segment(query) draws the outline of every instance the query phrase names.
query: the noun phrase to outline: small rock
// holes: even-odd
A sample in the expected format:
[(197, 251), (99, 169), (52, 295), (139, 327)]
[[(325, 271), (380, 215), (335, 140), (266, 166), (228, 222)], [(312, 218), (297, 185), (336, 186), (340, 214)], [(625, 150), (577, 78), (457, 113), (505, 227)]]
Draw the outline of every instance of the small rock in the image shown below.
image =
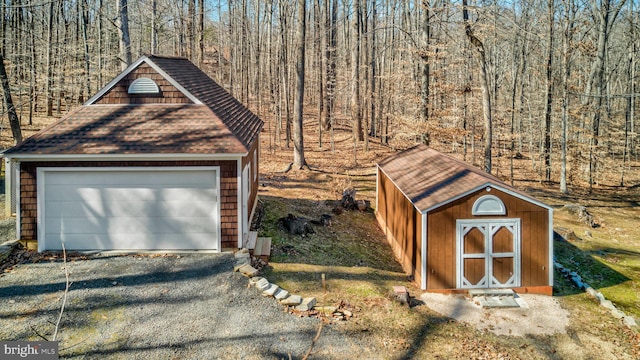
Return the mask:
[(248, 258), (238, 258), (234, 266), (234, 272), (236, 272), (244, 265), (249, 264), (249, 262)]
[(255, 286), (257, 282), (264, 279), (265, 278), (259, 277), (253, 277), (249, 279), (249, 285), (251, 286)]
[(601, 292), (597, 292), (595, 296), (598, 301), (601, 302), (602, 302), (606, 300), (604, 296)]
[(314, 307), (316, 303), (316, 298), (310, 297), (312, 298), (306, 298), (302, 299), (302, 302), (297, 306), (296, 307), (297, 310), (304, 311), (308, 311), (314, 308)]
[(250, 265), (248, 264), (244, 264), (246, 265), (242, 265), (238, 270), (240, 272), (244, 275), (250, 277), (256, 276), (258, 274), (258, 270), (254, 268)]
[(234, 256), (236, 259), (245, 258), (250, 258), (250, 254), (247, 249), (247, 252), (243, 252), (242, 249), (234, 254)]
[(616, 310), (616, 308), (614, 304), (609, 300), (605, 300), (600, 302), (600, 305), (610, 310)]
[(586, 292), (590, 295), (595, 298), (597, 298), (597, 291), (591, 287), (587, 287), (586, 290)]
[(263, 296), (266, 296), (273, 297), (275, 293), (279, 288), (279, 286), (275, 284), (270, 284), (268, 288), (262, 292)]
[(266, 290), (270, 285), (269, 281), (268, 280), (263, 278), (264, 279), (262, 279), (255, 283), (256, 288), (262, 291)]
[(591, 232), (588, 230), (585, 231), (585, 236), (591, 238), (593, 236)]
[(349, 318), (352, 317), (353, 317), (353, 313), (351, 311), (347, 310), (343, 310), (342, 312), (345, 316)]
[(626, 326), (631, 327), (636, 327), (637, 325), (636, 321), (635, 320), (632, 316), (626, 316), (623, 318), (623, 322)]
[(274, 294), (274, 298), (275, 296), (276, 300), (281, 301), (289, 297), (289, 293), (288, 291), (281, 288)]
[(290, 296), (280, 301), (281, 304), (287, 306), (295, 306), (299, 305), (302, 301), (302, 297), (298, 295), (290, 295)]
[(620, 319), (624, 318), (626, 315), (625, 313), (617, 309), (611, 311), (612, 314), (615, 318)]

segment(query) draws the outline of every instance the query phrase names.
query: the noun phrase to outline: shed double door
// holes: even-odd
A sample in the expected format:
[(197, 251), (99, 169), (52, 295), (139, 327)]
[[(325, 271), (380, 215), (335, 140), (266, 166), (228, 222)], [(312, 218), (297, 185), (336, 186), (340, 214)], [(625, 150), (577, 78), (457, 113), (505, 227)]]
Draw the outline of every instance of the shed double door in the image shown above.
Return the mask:
[(520, 219), (496, 219), (492, 220), (478, 219), (471, 219), (467, 220), (457, 220), (457, 288), (499, 288), (520, 286)]

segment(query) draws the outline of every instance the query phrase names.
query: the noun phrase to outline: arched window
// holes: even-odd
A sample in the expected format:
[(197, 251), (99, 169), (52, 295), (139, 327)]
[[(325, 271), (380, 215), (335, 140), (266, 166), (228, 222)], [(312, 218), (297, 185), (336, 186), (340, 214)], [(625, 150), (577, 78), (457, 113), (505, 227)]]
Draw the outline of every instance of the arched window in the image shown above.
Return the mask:
[(144, 77), (137, 79), (131, 83), (128, 89), (128, 94), (158, 94), (160, 91), (158, 85), (153, 80), (149, 78)]
[(484, 195), (475, 201), (472, 208), (472, 215), (506, 215), (506, 208), (503, 202), (497, 197), (493, 195)]

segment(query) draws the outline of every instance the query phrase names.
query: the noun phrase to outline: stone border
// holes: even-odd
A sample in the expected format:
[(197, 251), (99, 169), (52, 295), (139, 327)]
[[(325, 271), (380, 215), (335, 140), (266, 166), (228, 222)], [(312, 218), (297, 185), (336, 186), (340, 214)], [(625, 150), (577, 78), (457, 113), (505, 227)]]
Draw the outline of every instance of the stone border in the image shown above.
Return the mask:
[(584, 281), (578, 273), (564, 266), (554, 259), (554, 268), (558, 269), (562, 273), (564, 277), (568, 279), (576, 286), (598, 301), (600, 305), (608, 309), (613, 317), (617, 319), (621, 319), (624, 325), (631, 329), (636, 329), (638, 326), (633, 316), (627, 315), (622, 311), (616, 308), (616, 307), (611, 301), (606, 299), (602, 293), (596, 290)]
[(299, 311), (308, 311), (314, 309), (316, 302), (316, 298), (311, 297), (305, 298), (299, 295), (290, 294), (287, 290), (281, 288), (276, 284), (271, 283), (265, 278), (257, 276), (258, 270), (251, 266), (251, 257), (248, 249), (242, 249), (234, 254), (236, 261), (233, 270), (241, 273), (249, 278), (249, 286), (254, 287), (261, 291), (263, 296), (268, 297), (272, 297), (285, 306), (292, 306)]

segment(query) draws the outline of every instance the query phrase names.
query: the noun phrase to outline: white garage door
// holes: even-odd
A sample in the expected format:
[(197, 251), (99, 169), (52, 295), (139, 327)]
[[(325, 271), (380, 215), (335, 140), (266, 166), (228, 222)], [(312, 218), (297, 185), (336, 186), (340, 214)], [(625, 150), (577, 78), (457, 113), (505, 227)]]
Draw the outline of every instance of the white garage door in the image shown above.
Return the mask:
[(38, 227), (39, 250), (60, 250), (63, 241), (67, 250), (220, 250), (219, 217), (219, 170), (215, 167), (139, 168), (38, 168)]

